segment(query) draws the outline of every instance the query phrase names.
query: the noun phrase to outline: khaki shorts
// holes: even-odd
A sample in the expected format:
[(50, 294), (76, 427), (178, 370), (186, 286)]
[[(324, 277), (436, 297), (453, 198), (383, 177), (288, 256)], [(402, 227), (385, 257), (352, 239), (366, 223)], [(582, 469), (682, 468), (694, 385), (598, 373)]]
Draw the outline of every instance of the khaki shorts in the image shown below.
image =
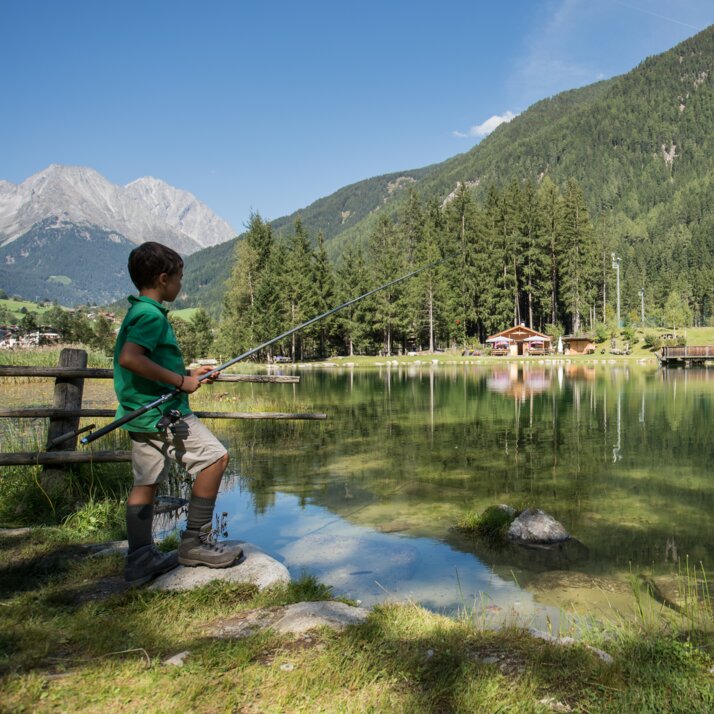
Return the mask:
[(185, 416), (175, 424), (175, 434), (171, 431), (146, 433), (142, 432), (130, 432), (132, 443), (132, 466), (135, 485), (154, 485), (166, 480), (172, 460), (194, 475), (217, 461), (227, 453), (226, 449), (212, 433), (193, 413)]

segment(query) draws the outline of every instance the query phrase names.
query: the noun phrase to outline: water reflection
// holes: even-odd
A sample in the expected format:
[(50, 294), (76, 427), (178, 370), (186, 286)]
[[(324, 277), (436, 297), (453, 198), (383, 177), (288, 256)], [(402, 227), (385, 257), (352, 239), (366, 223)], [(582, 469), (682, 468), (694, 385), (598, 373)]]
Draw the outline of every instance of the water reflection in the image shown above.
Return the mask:
[[(714, 379), (707, 370), (670, 372), (614, 365), (587, 366), (544, 361), (537, 365), (513, 364), (491, 367), (429, 365), (304, 372), (301, 385), (275, 385), (286, 409), (295, 398), (330, 416), (325, 423), (213, 423), (230, 449), (237, 476), (218, 504), (231, 513), (229, 536), (245, 538), (282, 557), (293, 572), (311, 571), (345, 593), (366, 602), (393, 597), (410, 597), (433, 608), (450, 610), (484, 597), (494, 607), (509, 612), (515, 602), (532, 614), (544, 603), (563, 604), (561, 595), (586, 601), (594, 609), (593, 590), (624, 590), (631, 571), (665, 571), (674, 568), (672, 555), (710, 564), (714, 559), (711, 513), (714, 496), (711, 436)], [(588, 558), (579, 562), (543, 561), (533, 568), (454, 533), (452, 527), (465, 512), (502, 502), (544, 508), (587, 546)]]

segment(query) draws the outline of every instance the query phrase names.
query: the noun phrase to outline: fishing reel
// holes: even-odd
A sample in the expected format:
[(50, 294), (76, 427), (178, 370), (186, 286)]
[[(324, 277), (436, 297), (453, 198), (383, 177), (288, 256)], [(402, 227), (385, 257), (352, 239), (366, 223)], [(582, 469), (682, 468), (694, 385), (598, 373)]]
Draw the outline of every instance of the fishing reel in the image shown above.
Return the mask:
[(157, 429), (160, 431), (171, 431), (171, 433), (175, 435), (177, 430), (177, 424), (180, 420), (182, 415), (180, 411), (176, 409), (171, 409), (161, 417), (161, 418), (157, 423)]

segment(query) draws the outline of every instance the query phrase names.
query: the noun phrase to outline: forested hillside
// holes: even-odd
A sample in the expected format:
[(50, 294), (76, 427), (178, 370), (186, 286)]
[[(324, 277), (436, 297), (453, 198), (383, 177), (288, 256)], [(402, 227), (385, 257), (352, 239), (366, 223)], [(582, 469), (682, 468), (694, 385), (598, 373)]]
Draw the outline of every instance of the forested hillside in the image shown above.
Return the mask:
[[(611, 317), (615, 283), (610, 254), (621, 257), (623, 316), (634, 321), (640, 310), (640, 290), (644, 288), (646, 311), (655, 319), (678, 301), (691, 322), (702, 323), (712, 319), (714, 306), (714, 28), (709, 28), (664, 54), (650, 58), (626, 75), (541, 101), (508, 124), (503, 125), (473, 150), (435, 166), (354, 184), (302, 210), (300, 231), (315, 245), (321, 231), (325, 250), (339, 267), (358, 246), (366, 251), (376, 235), (388, 225), (403, 231), (407, 205), (416, 203), (448, 214), (460, 183), (459, 201), (474, 200), (473, 209), (482, 223), (473, 228), (491, 236), (483, 246), (487, 254), (505, 250), (500, 284), (488, 273), (481, 276), (480, 292), (502, 292), (503, 298), (496, 315), (509, 324), (518, 319), (540, 327), (554, 320), (570, 331)], [(573, 275), (573, 266), (558, 262), (560, 294), (548, 311), (529, 283), (545, 240), (542, 227), (523, 204), (541, 201), (549, 192), (561, 203), (577, 199), (588, 218), (582, 244), (587, 284), (580, 307), (568, 306), (562, 290)], [(217, 284), (229, 277), (232, 243), (189, 258), (185, 284), (189, 301), (219, 308)], [(563, 241), (564, 224), (560, 209), (552, 210), (552, 253), (569, 254)], [(274, 222), (275, 235), (293, 241), (295, 215)], [(477, 335), (490, 329), (487, 322), (473, 317), (479, 309), (475, 301), (464, 329)], [(523, 245), (541, 246), (526, 260)], [(211, 286), (210, 300), (205, 300), (199, 285)], [(504, 238), (500, 248), (492, 240), (497, 234)], [(494, 204), (498, 204), (501, 217), (495, 220)]]

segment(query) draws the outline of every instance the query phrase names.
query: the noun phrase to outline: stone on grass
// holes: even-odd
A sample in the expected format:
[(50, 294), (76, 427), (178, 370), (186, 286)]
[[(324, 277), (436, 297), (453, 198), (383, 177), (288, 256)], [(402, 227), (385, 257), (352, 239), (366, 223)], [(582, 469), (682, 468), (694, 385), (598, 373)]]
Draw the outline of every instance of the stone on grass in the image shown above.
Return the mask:
[(102, 543), (88, 544), (83, 546), (86, 550), (89, 557), (102, 557), (112, 555), (116, 553), (126, 555), (128, 548), (128, 540), (121, 540), (119, 541), (113, 541)]
[(291, 633), (300, 634), (319, 627), (326, 626), (336, 630), (343, 630), (346, 626), (364, 623), (369, 614), (369, 610), (361, 607), (354, 607), (341, 602), (331, 601), (319, 601), (315, 602), (301, 602), (286, 607), (284, 613), (271, 627), (281, 634)]
[(556, 543), (568, 540), (570, 536), (563, 526), (550, 515), (539, 509), (525, 509), (511, 524), (508, 531), (508, 538), (514, 542), (527, 544), (531, 543), (542, 544)]
[(30, 527), (20, 527), (16, 528), (0, 528), (0, 536), (15, 537), (25, 536), (30, 534), (32, 530)]
[(209, 628), (209, 635), (220, 638), (244, 638), (266, 629), (270, 628), (281, 634), (302, 634), (316, 628), (325, 626), (335, 630), (341, 630), (348, 626), (359, 624), (365, 621), (369, 614), (369, 609), (355, 607), (334, 601), (318, 601), (316, 602), (302, 602), (290, 605), (264, 608), (253, 610), (213, 623)]
[(188, 567), (180, 565), (174, 569), (156, 578), (148, 588), (158, 590), (185, 591), (194, 589), (215, 581), (255, 584), (260, 590), (276, 585), (290, 583), (290, 576), (286, 567), (268, 555), (256, 546), (249, 543), (241, 543), (245, 557), (237, 564), (228, 568)]
[(180, 667), (184, 665), (186, 659), (190, 654), (188, 650), (178, 653), (166, 659), (161, 662), (165, 665), (169, 665), (173, 666)]
[[(571, 637), (561, 636), (555, 636), (540, 630), (531, 627), (528, 632), (534, 637), (551, 643), (558, 646), (569, 646), (578, 644), (578, 641)], [(580, 643), (587, 649), (594, 653), (602, 662), (609, 665), (613, 664), (614, 660), (612, 656), (600, 649), (585, 643)]]

